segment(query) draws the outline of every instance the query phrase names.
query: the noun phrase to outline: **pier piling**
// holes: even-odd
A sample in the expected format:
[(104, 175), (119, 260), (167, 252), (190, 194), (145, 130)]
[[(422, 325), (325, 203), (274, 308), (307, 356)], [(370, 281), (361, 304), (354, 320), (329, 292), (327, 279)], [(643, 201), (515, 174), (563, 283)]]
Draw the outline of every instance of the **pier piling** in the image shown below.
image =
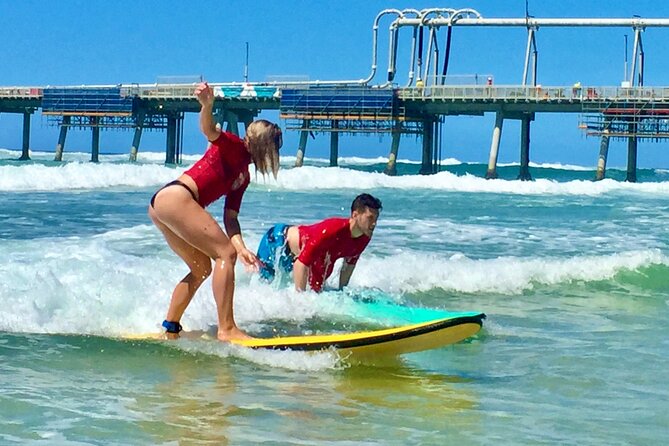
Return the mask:
[(337, 130), (338, 126), (338, 121), (332, 121), (332, 128), (333, 130), (330, 135), (330, 166), (334, 167), (338, 165), (338, 150), (339, 134)]
[(530, 133), (530, 123), (533, 118), (533, 114), (527, 112), (521, 119), (521, 140), (520, 163), (520, 167), (518, 179), (522, 181), (527, 181), (532, 180), (529, 170)]
[(609, 131), (607, 127), (603, 133), (601, 138), (599, 155), (595, 180), (599, 181), (605, 178), (606, 174), (606, 169), (607, 161), (609, 146)]
[(434, 118), (427, 118), (423, 120), (423, 129), (422, 152), (422, 162), (419, 174), (426, 175), (434, 173), (434, 169), (432, 161), (432, 156), (434, 140)]
[(392, 134), (391, 148), (387, 165), (384, 172), (387, 175), (393, 176), (397, 174), (396, 163), (400, 141), (401, 133), (401, 125), (398, 120), (394, 127)]
[(144, 113), (140, 112), (137, 118), (137, 125), (134, 132), (132, 145), (130, 151), (130, 155), (129, 160), (133, 162), (137, 161), (137, 156), (142, 134), (143, 129)]
[(170, 115), (167, 117), (166, 152), (166, 157), (165, 164), (176, 164), (176, 133), (177, 121), (175, 116)]
[[(627, 168), (626, 181), (631, 182), (637, 182), (636, 168), (637, 170), (637, 136), (630, 136), (628, 139), (628, 153)], [(630, 130), (630, 134), (634, 135), (636, 131), (636, 123), (630, 123), (629, 126)]]
[(309, 125), (309, 120), (304, 120), (303, 123), (302, 128), (300, 131), (300, 138), (298, 147), (296, 155), (295, 167), (301, 167), (303, 164), (304, 155), (306, 150), (307, 140), (309, 133), (308, 129)]
[(22, 154), (19, 160), (29, 160), (30, 158), (29, 152), (30, 136), (31, 112), (23, 112), (23, 133), (22, 150)]
[(54, 161), (61, 162), (65, 145), (68, 128), (71, 121), (71, 117), (67, 115), (63, 116), (63, 117), (60, 129), (58, 142), (55, 150), (55, 154)]
[(485, 178), (488, 179), (493, 179), (497, 178), (497, 174), (496, 170), (498, 158), (498, 154), (504, 118), (503, 112), (496, 112), (495, 119), (495, 125), (493, 131), (490, 153), (488, 166)]
[(99, 161), (99, 150), (100, 132), (100, 128), (98, 124), (98, 117), (95, 116), (91, 117), (92, 131), (92, 143), (91, 158), (91, 162), (98, 163)]
[(225, 114), (227, 123), (226, 127), (226, 131), (238, 136), (239, 136), (239, 118), (237, 114), (231, 111), (226, 110)]
[(243, 122), (245, 133), (247, 132), (249, 126), (253, 121), (253, 116), (249, 113), (245, 114), (244, 113), (241, 117)]

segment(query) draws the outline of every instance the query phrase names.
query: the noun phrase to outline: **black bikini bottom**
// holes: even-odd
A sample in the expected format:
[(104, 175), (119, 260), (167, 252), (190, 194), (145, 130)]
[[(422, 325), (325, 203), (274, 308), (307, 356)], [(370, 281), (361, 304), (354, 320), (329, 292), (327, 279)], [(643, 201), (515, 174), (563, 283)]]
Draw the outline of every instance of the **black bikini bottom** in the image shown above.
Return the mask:
[(185, 188), (191, 195), (197, 203), (197, 199), (195, 194), (186, 184), (179, 180), (175, 180), (169, 183), (168, 183), (159, 189), (152, 197), (150, 201), (150, 204), (152, 208), (154, 207), (154, 203), (156, 195), (162, 190), (168, 187), (173, 186), (180, 186)]

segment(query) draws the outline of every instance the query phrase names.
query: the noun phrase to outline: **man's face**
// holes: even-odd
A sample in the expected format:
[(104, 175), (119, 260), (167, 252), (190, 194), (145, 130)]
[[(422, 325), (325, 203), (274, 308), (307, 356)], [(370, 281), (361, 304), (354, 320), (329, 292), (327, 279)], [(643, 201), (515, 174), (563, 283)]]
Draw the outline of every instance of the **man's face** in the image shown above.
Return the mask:
[(358, 227), (366, 236), (371, 237), (376, 226), (377, 221), (379, 216), (379, 211), (375, 209), (371, 209), (366, 206), (364, 212), (354, 211), (352, 215)]

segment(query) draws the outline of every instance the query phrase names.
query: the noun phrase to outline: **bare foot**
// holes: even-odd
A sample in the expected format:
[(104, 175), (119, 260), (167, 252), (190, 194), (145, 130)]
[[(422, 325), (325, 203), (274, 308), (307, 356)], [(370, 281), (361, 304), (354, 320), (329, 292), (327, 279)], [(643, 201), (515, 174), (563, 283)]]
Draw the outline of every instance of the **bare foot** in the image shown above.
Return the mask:
[(219, 329), (217, 335), (218, 340), (222, 341), (243, 340), (250, 339), (254, 339), (253, 337), (247, 334), (236, 327), (228, 330)]
[(180, 338), (180, 336), (178, 333), (174, 333), (166, 332), (164, 333), (165, 339), (171, 340), (175, 340)]

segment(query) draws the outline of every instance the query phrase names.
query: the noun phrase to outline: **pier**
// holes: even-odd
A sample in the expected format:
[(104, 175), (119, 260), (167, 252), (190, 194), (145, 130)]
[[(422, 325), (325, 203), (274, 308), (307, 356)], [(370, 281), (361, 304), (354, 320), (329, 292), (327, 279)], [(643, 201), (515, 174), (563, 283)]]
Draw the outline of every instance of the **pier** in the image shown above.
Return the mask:
[[(286, 130), (300, 132), (295, 165), (302, 166), (309, 133), (330, 134), (330, 165), (337, 165), (340, 134), (389, 134), (391, 138), (386, 174), (394, 175), (402, 135), (413, 134), (422, 136), (421, 174), (438, 172), (442, 149), (441, 128), (450, 116), (495, 114), (495, 122), (491, 132), (491, 144), (486, 178), (496, 178), (498, 153), (505, 120), (518, 120), (521, 124), (519, 180), (529, 180), (531, 125), (537, 113), (575, 113), (579, 115), (579, 126), (586, 135), (601, 139), (596, 153), (597, 167), (596, 180), (605, 178), (609, 143), (612, 138), (628, 141), (627, 181), (636, 181), (637, 143), (641, 139), (659, 141), (669, 137), (669, 86), (644, 86), (644, 54), (642, 34), (647, 28), (669, 27), (669, 19), (594, 19), (484, 18), (473, 9), (432, 8), (424, 10), (383, 10), (377, 15), (372, 28), (372, 72), (364, 79), (320, 81), (280, 79), (263, 82), (234, 82), (212, 83), (215, 95), (214, 117), (223, 129), (237, 134), (264, 110), (278, 110)], [(180, 163), (184, 113), (199, 113), (199, 105), (193, 94), (196, 82), (158, 82), (154, 84), (133, 84), (47, 87), (35, 86), (0, 87), (0, 113), (18, 113), (23, 115), (22, 161), (29, 159), (31, 117), (38, 109), (49, 123), (60, 128), (54, 159), (61, 162), (66, 146), (67, 132), (73, 128), (91, 130), (91, 161), (98, 162), (100, 129), (124, 128), (134, 130), (128, 157), (136, 161), (144, 129), (156, 129), (166, 132), (165, 163)], [(585, 85), (543, 86), (537, 82), (538, 53), (536, 31), (541, 27), (627, 27), (635, 34), (630, 69), (620, 86), (593, 86)], [(492, 76), (472, 76), (456, 83), (448, 71), (453, 28), (460, 27), (521, 27), (527, 29), (527, 43), (524, 62), (517, 85), (496, 85)], [(382, 83), (372, 83), (377, 73), (377, 47), (380, 20), (388, 16), (393, 19), (388, 27), (389, 43), (387, 76)], [(397, 49), (400, 33), (405, 27), (411, 30), (411, 51), (406, 82), (402, 86), (395, 82), (398, 64)], [(446, 47), (440, 52), (437, 37), (440, 32), (446, 36)]]

